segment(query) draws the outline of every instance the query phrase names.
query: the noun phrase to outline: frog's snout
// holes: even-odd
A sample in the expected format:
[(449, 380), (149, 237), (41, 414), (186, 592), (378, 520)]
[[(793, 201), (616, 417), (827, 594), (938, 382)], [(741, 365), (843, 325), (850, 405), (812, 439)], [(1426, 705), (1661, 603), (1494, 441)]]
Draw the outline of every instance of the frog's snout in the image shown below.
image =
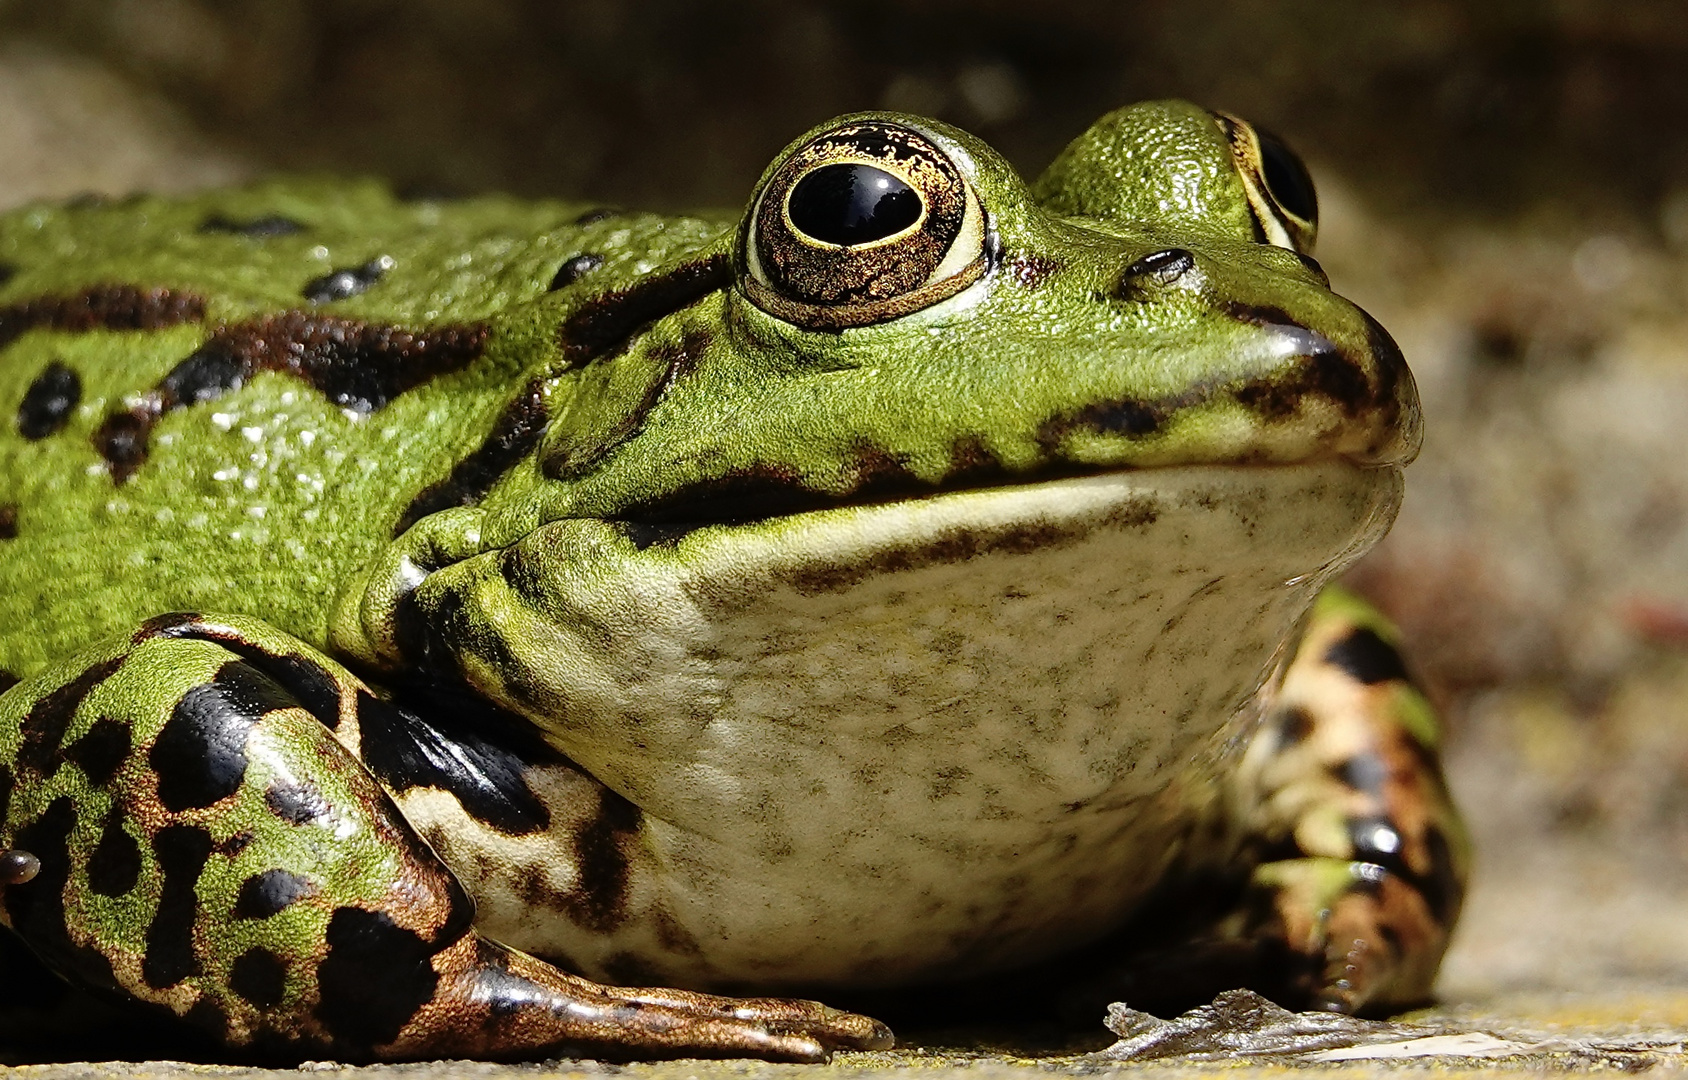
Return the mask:
[(1336, 317), (1315, 321), (1299, 319), (1282, 307), (1235, 301), (1222, 305), (1224, 314), (1259, 331), (1259, 346), (1267, 353), (1264, 371), (1234, 391), (1237, 401), (1267, 420), (1292, 416), (1310, 400), (1326, 402), (1344, 421), (1329, 437), (1329, 448), (1361, 465), (1405, 466), (1416, 457), (1422, 442), (1422, 419), (1416, 385), (1399, 346), (1378, 321), (1356, 305), (1338, 299)]

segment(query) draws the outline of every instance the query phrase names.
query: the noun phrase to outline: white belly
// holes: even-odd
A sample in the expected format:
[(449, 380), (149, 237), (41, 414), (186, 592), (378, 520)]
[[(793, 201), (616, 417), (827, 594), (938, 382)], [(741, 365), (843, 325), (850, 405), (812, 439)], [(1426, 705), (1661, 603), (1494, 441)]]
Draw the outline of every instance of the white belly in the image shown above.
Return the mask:
[[(576, 682), (550, 723), (556, 745), (644, 811), (618, 926), (593, 930), (563, 919), (483, 904), (488, 929), (529, 950), (567, 957), (591, 974), (634, 954), (654, 978), (695, 985), (884, 984), (996, 968), (1045, 955), (1117, 927), (1176, 855), (1194, 810), (1212, 799), (1254, 722), (1251, 704), (1320, 586), (1384, 534), (1400, 501), (1400, 472), (1331, 462), (1295, 467), (1193, 467), (1112, 474), (699, 530), (672, 546), (641, 550), (608, 538), (555, 583), (578, 619), (528, 628), (527, 656), (570, 670)], [(556, 865), (553, 885), (566, 889), (571, 868)]]

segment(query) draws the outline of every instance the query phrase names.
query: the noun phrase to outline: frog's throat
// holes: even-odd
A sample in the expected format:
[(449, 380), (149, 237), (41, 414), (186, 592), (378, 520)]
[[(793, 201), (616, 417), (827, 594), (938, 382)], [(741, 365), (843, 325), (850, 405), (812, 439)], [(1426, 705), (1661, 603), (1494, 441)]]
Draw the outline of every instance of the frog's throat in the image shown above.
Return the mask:
[[(1126, 917), (1170, 858), (1254, 721), (1253, 703), (1319, 587), (1385, 533), (1401, 498), (1401, 471), (1330, 462), (1280, 467), (1197, 466), (1124, 472), (697, 529), (671, 542), (638, 546), (614, 521), (554, 521), (510, 548), (443, 569), (419, 589), (419, 601), (481, 628), (459, 644), (458, 663), (488, 693), (533, 719), (569, 758), (642, 809), (645, 823), (630, 881), (707, 949), (660, 959), (664, 977), (714, 986), (777, 976), (792, 983), (862, 984), (1000, 966), (1102, 933)], [(630, 945), (615, 935), (576, 934), (561, 919), (554, 928), (522, 931), (521, 947), (567, 955), (590, 968), (600, 953)], [(969, 896), (974, 913), (930, 911), (932, 896)]]

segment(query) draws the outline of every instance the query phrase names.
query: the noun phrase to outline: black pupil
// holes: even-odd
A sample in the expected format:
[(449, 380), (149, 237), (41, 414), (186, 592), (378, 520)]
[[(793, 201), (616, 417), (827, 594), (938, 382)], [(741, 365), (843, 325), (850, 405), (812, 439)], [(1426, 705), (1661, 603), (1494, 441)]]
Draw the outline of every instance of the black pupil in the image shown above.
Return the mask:
[(793, 187), (788, 202), (788, 214), (793, 225), (803, 234), (818, 241), (843, 246), (864, 244), (890, 237), (917, 222), (923, 209), (919, 195), (908, 185), (891, 174), (868, 165), (839, 163), (823, 166), (807, 174)]
[(1307, 222), (1317, 223), (1317, 198), (1312, 179), (1298, 156), (1276, 137), (1257, 129), (1266, 183), (1271, 193), (1285, 211)]

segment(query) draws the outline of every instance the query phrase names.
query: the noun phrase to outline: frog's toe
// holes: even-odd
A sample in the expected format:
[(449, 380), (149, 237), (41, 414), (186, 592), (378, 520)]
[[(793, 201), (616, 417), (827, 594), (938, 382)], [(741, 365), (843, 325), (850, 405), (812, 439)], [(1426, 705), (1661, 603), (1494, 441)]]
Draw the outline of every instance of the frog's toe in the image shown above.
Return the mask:
[(634, 1001), (663, 1007), (693, 1010), (702, 1014), (727, 1017), (761, 1026), (771, 1032), (784, 1032), (813, 1039), (826, 1049), (885, 1050), (895, 1045), (894, 1035), (887, 1025), (871, 1017), (832, 1008), (816, 1001), (781, 998), (732, 998), (678, 990), (641, 988), (626, 991)]

